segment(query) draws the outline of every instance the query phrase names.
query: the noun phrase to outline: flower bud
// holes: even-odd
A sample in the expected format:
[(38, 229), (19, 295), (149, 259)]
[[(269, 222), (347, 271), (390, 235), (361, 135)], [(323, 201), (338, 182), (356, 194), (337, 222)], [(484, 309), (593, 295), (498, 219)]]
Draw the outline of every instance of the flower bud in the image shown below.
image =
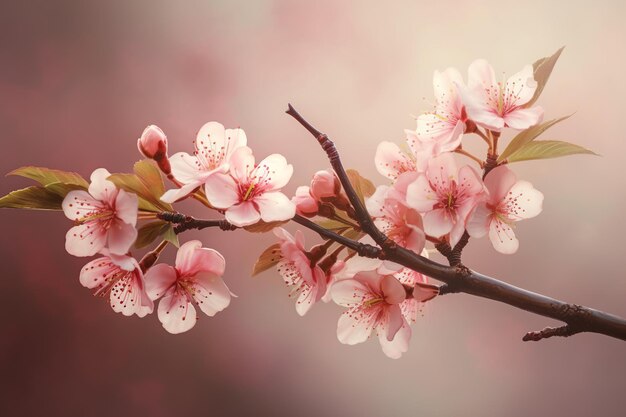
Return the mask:
[(319, 200), (326, 197), (334, 197), (339, 193), (340, 189), (340, 183), (338, 179), (333, 173), (326, 171), (319, 171), (313, 175), (313, 179), (311, 185), (311, 194), (315, 199)]
[(158, 160), (167, 156), (167, 139), (163, 131), (158, 127), (154, 125), (147, 126), (138, 140), (138, 149), (146, 158)]
[(318, 203), (311, 195), (309, 186), (301, 186), (296, 189), (296, 195), (292, 198), (292, 202), (296, 205), (296, 210), (297, 214), (307, 217), (312, 217), (316, 215), (318, 211)]

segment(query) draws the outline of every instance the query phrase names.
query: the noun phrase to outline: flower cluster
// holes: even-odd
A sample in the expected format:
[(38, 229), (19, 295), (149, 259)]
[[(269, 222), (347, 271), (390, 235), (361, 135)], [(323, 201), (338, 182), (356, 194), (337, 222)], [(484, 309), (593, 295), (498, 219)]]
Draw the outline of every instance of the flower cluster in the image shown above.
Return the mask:
[[(467, 84), (458, 70), (451, 68), (433, 74), (435, 108), (417, 117), (415, 129), (406, 130), (406, 150), (392, 142), (380, 142), (373, 160), (378, 171), (389, 181), (377, 187), (354, 170), (344, 170), (339, 160), (330, 158), (337, 172), (317, 171), (308, 185), (297, 187), (292, 198), (283, 193), (294, 171), (283, 155), (273, 153), (257, 163), (243, 129), (227, 129), (217, 121), (204, 124), (198, 132), (192, 153), (179, 152), (169, 157), (167, 135), (157, 126), (146, 127), (136, 145), (144, 160), (137, 162), (132, 173), (112, 174), (102, 167), (93, 171), (89, 183), (76, 173), (26, 166), (11, 173), (39, 181), (40, 185), (13, 192), (0, 199), (0, 207), (61, 210), (74, 224), (66, 234), (65, 248), (72, 256), (95, 257), (80, 270), (80, 283), (99, 296), (107, 296), (113, 310), (127, 316), (143, 317), (153, 312), (158, 301), (157, 317), (167, 332), (175, 334), (191, 330), (201, 313), (211, 317), (228, 307), (233, 296), (223, 279), (227, 264), (222, 254), (194, 239), (181, 245), (177, 237), (186, 230), (216, 226), (225, 231), (243, 228), (250, 232), (273, 232), (278, 241), (263, 252), (254, 266), (254, 274), (274, 267), (296, 300), (295, 307), (300, 316), (307, 314), (318, 301), (333, 302), (345, 309), (337, 324), (338, 341), (351, 345), (366, 341), (375, 331), (385, 355), (396, 359), (407, 351), (413, 324), (426, 303), (444, 292), (423, 273), (389, 261), (391, 254), (413, 252), (413, 259), (431, 263), (421, 257), (438, 252), (463, 272), (460, 254), (469, 239), (488, 236), (497, 253), (512, 254), (520, 248), (514, 229), (519, 221), (537, 216), (542, 211), (543, 195), (527, 181), (518, 179), (509, 166), (513, 162), (593, 152), (562, 141), (534, 141), (539, 135), (564, 118), (542, 123), (544, 110), (535, 104), (560, 53), (528, 65), (505, 81), (498, 82), (493, 69), (485, 60), (476, 60), (469, 66)], [(175, 211), (173, 205), (189, 197), (197, 201), (220, 219), (198, 220)], [(308, 248), (301, 229), (292, 234), (280, 226), (292, 219), (322, 236), (324, 241)], [(169, 243), (179, 247), (174, 265), (156, 262)], [(463, 145), (475, 139), (486, 143), (485, 157), (474, 156)], [(150, 245), (159, 238), (161, 242), (138, 261), (131, 252)], [(497, 146), (509, 130), (519, 131), (502, 152)], [(330, 156), (328, 138), (314, 133)], [(456, 158), (470, 158), (472, 164), (460, 164)], [(164, 177), (174, 185), (166, 191)], [(291, 106), (288, 114), (300, 117)], [(316, 130), (299, 119), (312, 133)]]

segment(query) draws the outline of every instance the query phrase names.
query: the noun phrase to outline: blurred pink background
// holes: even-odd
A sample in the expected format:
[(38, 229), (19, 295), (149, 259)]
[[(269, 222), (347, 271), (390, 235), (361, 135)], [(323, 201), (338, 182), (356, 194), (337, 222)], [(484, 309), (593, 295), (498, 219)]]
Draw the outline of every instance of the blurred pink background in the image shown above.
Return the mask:
[[(167, 132), (171, 151), (190, 151), (197, 129), (209, 119), (244, 128), (258, 158), (281, 151), (296, 168), (288, 193), (328, 165), (313, 139), (283, 112), (289, 101), (337, 142), (346, 163), (381, 184), (385, 181), (374, 169), (373, 155), (380, 140), (403, 141), (403, 129), (415, 127), (412, 116), (430, 108), (432, 71), (454, 65), (464, 73), (471, 60), (482, 56), (507, 75), (567, 44), (540, 102), (549, 118), (575, 113), (571, 119), (554, 128), (545, 138), (572, 141), (600, 152), (604, 157), (574, 157), (551, 161), (519, 163), (517, 172), (547, 195), (543, 215), (519, 225), (520, 251), (514, 256), (497, 255), (486, 240), (472, 241), (464, 257), (469, 267), (545, 294), (626, 316), (624, 264), (626, 143), (623, 132), (626, 52), (625, 6), (617, 1), (525, 1), (388, 1), (384, 2), (198, 1), (44, 1), (4, 2), (0, 16), (0, 125), (2, 129), (1, 173), (30, 164), (78, 171), (85, 176), (101, 165), (113, 172), (129, 171), (138, 157), (135, 142), (145, 126), (154, 122)], [(85, 261), (64, 252), (64, 235), (70, 224), (60, 213), (4, 211), (0, 240), (3, 276), (0, 282), (2, 329), (0, 340), (0, 414), (6, 416), (216, 415), (299, 416), (525, 416), (529, 415), (624, 416), (626, 404), (626, 343), (593, 334), (523, 344), (523, 333), (556, 323), (494, 302), (463, 295), (436, 298), (414, 328), (410, 351), (399, 361), (384, 357), (376, 340), (354, 347), (339, 344), (335, 335), (339, 306), (318, 305), (304, 318), (299, 317), (277, 273), (267, 272), (256, 278), (249, 277), (255, 257), (273, 240), (271, 236), (209, 231), (184, 235), (183, 240), (198, 237), (227, 257), (226, 281), (239, 298), (215, 318), (202, 318), (193, 330), (177, 337), (164, 332), (154, 314), (144, 319), (122, 317), (78, 284), (78, 273)], [(31, 183), (9, 176), (0, 182), (1, 194)], [(202, 217), (202, 210), (189, 204), (188, 211)]]

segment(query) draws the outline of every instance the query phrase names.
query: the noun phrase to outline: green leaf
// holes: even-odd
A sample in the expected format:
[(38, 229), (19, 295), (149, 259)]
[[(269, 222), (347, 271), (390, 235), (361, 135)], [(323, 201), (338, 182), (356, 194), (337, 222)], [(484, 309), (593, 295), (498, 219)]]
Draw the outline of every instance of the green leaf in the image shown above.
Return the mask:
[(118, 187), (135, 194), (139, 197), (139, 209), (152, 212), (170, 211), (174, 210), (171, 205), (160, 200), (160, 198), (163, 194), (165, 189), (160, 172), (155, 162), (151, 160), (144, 159), (134, 164), (134, 174), (120, 173), (113, 174), (107, 178)]
[(342, 231), (346, 230), (351, 227), (339, 221), (338, 221), (330, 219), (320, 219), (315, 221), (315, 223), (325, 228), (326, 229), (339, 233)]
[(171, 228), (171, 224), (167, 222), (161, 221), (155, 221), (142, 225), (138, 230), (138, 235), (136, 240), (134, 244), (135, 248), (139, 249), (149, 245), (166, 232), (167, 228)]
[(246, 231), (254, 233), (265, 233), (270, 231), (279, 226), (288, 222), (289, 221), (282, 221), (268, 222), (260, 221), (256, 223), (248, 226), (243, 227)]
[(374, 193), (376, 188), (370, 180), (366, 179), (360, 175), (358, 171), (349, 168), (346, 172), (350, 181), (358, 196), (362, 203), (364, 204), (365, 198), (370, 197)]
[(529, 102), (524, 107), (530, 107), (538, 99), (544, 88), (556, 63), (560, 56), (565, 46), (564, 46), (559, 49), (551, 56), (540, 59), (533, 64), (534, 78), (537, 83), (537, 87), (533, 96)]
[(514, 137), (498, 158), (498, 163), (504, 160), (527, 143), (528, 143), (534, 140), (548, 129), (558, 123), (572, 116), (570, 115), (551, 120), (531, 127), (522, 131)]
[(521, 161), (543, 159), (554, 158), (571, 155), (580, 154), (584, 154), (599, 155), (594, 152), (578, 145), (562, 141), (546, 140), (548, 141), (536, 141), (530, 142), (524, 145), (506, 159), (509, 163)]
[(44, 186), (54, 183), (72, 184), (77, 185), (84, 189), (88, 189), (89, 183), (84, 178), (77, 173), (51, 169), (43, 167), (25, 166), (9, 172), (7, 175), (19, 176), (31, 179), (39, 183)]
[(272, 245), (264, 250), (255, 263), (254, 268), (253, 266), (252, 277), (272, 267), (278, 263), (282, 257), (279, 243)]
[(163, 235), (163, 239), (169, 242), (179, 249), (180, 245), (178, 237), (174, 231), (173, 225), (170, 224), (170, 226)]
[(40, 186), (33, 186), (14, 191), (0, 198), (0, 208), (14, 208), (44, 210), (62, 210), (62, 202), (68, 192), (77, 189), (83, 189), (81, 185), (72, 184), (52, 183), (44, 187)]

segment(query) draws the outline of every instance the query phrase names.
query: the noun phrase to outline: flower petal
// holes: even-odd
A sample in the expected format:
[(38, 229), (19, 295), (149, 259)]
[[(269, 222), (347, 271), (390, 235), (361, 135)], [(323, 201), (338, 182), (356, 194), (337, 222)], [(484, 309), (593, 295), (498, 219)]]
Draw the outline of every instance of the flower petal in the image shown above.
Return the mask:
[(164, 295), (170, 287), (171, 288), (176, 282), (177, 278), (176, 270), (171, 266), (167, 264), (161, 263), (150, 268), (145, 275), (146, 287), (146, 291), (150, 299), (156, 300)]
[(75, 190), (68, 192), (68, 193), (61, 204), (66, 217), (71, 220), (77, 221), (81, 220), (90, 214), (91, 212), (102, 209), (104, 207), (103, 203), (95, 199), (88, 193), (82, 190)]
[(160, 198), (160, 200), (166, 203), (170, 204), (175, 202), (186, 197), (194, 191), (194, 190), (202, 185), (202, 183), (196, 182), (191, 182), (191, 183), (184, 185), (180, 188), (172, 189), (166, 191)]
[(424, 232), (428, 235), (435, 237), (440, 237), (450, 232), (455, 225), (455, 221), (445, 209), (436, 209), (426, 213), (423, 218), (424, 226)]
[(253, 174), (259, 178), (263, 178), (263, 185), (269, 190), (278, 190), (286, 185), (289, 181), (293, 173), (293, 166), (289, 164), (284, 156), (280, 154), (271, 154), (261, 161), (255, 169)]
[(115, 216), (119, 219), (128, 224), (134, 227), (136, 225), (138, 212), (138, 198), (136, 194), (126, 192), (125, 190), (120, 189), (117, 195), (115, 202)]
[(256, 223), (261, 220), (261, 216), (259, 212), (252, 201), (245, 201), (237, 205), (232, 206), (226, 211), (225, 216), (228, 221), (234, 225), (240, 227), (251, 225)]
[(517, 179), (513, 171), (509, 169), (506, 165), (500, 165), (488, 173), (484, 180), (484, 184), (489, 192), (489, 200), (492, 204), (496, 204), (502, 200), (513, 185), (516, 183)]
[(105, 230), (101, 228), (97, 222), (93, 221), (72, 227), (67, 233), (66, 236), (65, 248), (68, 253), (74, 256), (81, 257), (92, 256), (99, 252), (105, 246), (107, 235)]
[(494, 249), (499, 252), (505, 254), (512, 254), (516, 252), (519, 246), (519, 242), (511, 226), (499, 220), (495, 219), (490, 223), (489, 237)]
[(237, 183), (234, 178), (227, 174), (216, 173), (210, 176), (205, 183), (205, 193), (210, 204), (219, 209), (226, 209), (238, 203), (240, 199)]
[(541, 213), (544, 197), (542, 193), (533, 187), (531, 183), (526, 181), (520, 180), (512, 186), (503, 201), (503, 203), (508, 209), (508, 218), (515, 220), (528, 219), (536, 216)]
[(393, 359), (397, 359), (401, 357), (403, 353), (408, 352), (409, 343), (412, 333), (411, 329), (406, 320), (395, 335), (392, 341), (387, 340), (383, 332), (379, 333), (379, 341), (385, 355)]
[(230, 291), (224, 282), (220, 275), (210, 272), (200, 272), (195, 277), (193, 297), (202, 311), (207, 315), (211, 317), (223, 310), (230, 304), (231, 299), (231, 295)]
[(195, 324), (197, 320), (197, 314), (193, 305), (188, 301), (187, 297), (183, 292), (173, 291), (163, 297), (160, 302), (158, 308), (158, 317), (163, 326), (169, 333), (176, 334), (182, 333), (191, 329)]
[(395, 143), (384, 141), (378, 145), (375, 156), (375, 164), (377, 169), (380, 174), (390, 179), (394, 180), (401, 174), (408, 171), (416, 171), (415, 164)]
[(384, 298), (385, 302), (389, 304), (398, 304), (406, 299), (406, 292), (402, 284), (392, 275), (388, 275), (383, 277), (381, 283), (381, 288)]
[(111, 253), (119, 255), (127, 254), (137, 237), (138, 233), (135, 227), (118, 219), (114, 219), (110, 224), (107, 235), (107, 245)]
[(294, 203), (286, 196), (281, 192), (276, 191), (274, 192), (267, 192), (257, 196), (254, 200), (258, 208), (262, 220), (266, 222), (281, 221), (288, 220), (294, 217), (296, 213), (296, 208)]
[(539, 123), (543, 120), (543, 116), (544, 112), (542, 107), (538, 106), (535, 106), (530, 108), (518, 108), (504, 115), (504, 121), (507, 127), (519, 130), (526, 129)]

